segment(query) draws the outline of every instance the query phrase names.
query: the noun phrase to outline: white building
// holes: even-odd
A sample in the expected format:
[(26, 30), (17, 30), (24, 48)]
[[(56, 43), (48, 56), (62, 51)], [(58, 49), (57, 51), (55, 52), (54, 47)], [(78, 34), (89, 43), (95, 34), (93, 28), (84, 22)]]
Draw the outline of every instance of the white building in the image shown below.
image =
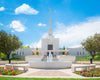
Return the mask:
[(81, 57), (79, 58), (84, 57), (85, 57), (91, 54), (88, 53), (90, 52), (88, 52), (84, 49), (81, 47), (77, 47), (79, 48), (68, 48), (69, 51), (68, 52), (69, 55), (74, 55), (72, 56)]
[[(42, 38), (41, 43), (42, 47), (40, 48), (43, 50), (59, 50), (59, 38), (55, 38), (53, 34), (53, 32), (51, 26), (51, 13), (50, 16), (50, 21), (49, 26), (48, 35), (44, 38)], [(45, 54), (47, 53), (43, 53), (41, 54)], [(53, 52), (53, 54), (54, 54), (54, 53)]]
[[(61, 50), (59, 47), (59, 38), (55, 38), (55, 35), (54, 37), (53, 32), (51, 26), (51, 12), (50, 15), (50, 19), (49, 26), (48, 35), (44, 38), (41, 39), (41, 49), (38, 50)], [(82, 48), (68, 48), (69, 51), (68, 52), (69, 55), (80, 56), (87, 56), (88, 54), (89, 53)], [(33, 53), (31, 52), (37, 50), (34, 48), (19, 48), (19, 49), (11, 53), (16, 53), (20, 56), (16, 56), (19, 57), (23, 56), (24, 57), (28, 55), (32, 55)], [(40, 52), (40, 54), (45, 54), (46, 55), (47, 54), (48, 56), (48, 52)], [(61, 51), (60, 53), (58, 52), (52, 52), (52, 54), (61, 54)]]

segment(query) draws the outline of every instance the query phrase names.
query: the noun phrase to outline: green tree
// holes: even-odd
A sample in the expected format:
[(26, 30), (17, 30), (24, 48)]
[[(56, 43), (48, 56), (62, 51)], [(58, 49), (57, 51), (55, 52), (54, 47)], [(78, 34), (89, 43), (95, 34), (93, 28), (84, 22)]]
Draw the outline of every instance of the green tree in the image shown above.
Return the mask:
[(31, 48), (28, 46), (21, 46), (21, 48)]
[(96, 53), (97, 51), (99, 55), (100, 49), (100, 34), (96, 33), (94, 36), (94, 42), (95, 40), (94, 44), (96, 48)]
[(12, 51), (14, 51), (19, 48), (21, 48), (19, 47), (23, 44), (19, 41), (19, 38), (17, 36), (9, 34), (4, 31), (0, 31), (0, 51), (6, 55), (9, 61), (10, 64), (11, 62), (10, 55)]
[[(39, 53), (40, 52), (36, 51), (36, 55), (39, 55)], [(38, 50), (38, 48), (35, 49)]]
[[(65, 46), (64, 45), (63, 50), (65, 50)], [(64, 55), (65, 55), (65, 52), (61, 53)]]
[(96, 57), (97, 52), (100, 52), (100, 34), (97, 33), (93, 36), (91, 36), (86, 39), (86, 40), (82, 42), (82, 45), (86, 51), (88, 51), (94, 60), (95, 55)]

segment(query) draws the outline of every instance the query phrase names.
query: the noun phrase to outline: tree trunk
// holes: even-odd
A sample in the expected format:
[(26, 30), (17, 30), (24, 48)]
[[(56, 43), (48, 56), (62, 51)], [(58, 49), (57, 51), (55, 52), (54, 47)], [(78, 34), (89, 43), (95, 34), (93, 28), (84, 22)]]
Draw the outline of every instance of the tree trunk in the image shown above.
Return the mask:
[(93, 60), (96, 55), (95, 52), (92, 56)]
[(94, 55), (92, 55), (92, 59), (94, 59)]
[(94, 56), (91, 51), (90, 53), (92, 57), (90, 60), (90, 64), (94, 63), (93, 62)]
[(90, 60), (90, 64), (92, 64), (92, 57)]
[(7, 57), (9, 61), (9, 65), (11, 63), (10, 54), (7, 54)]

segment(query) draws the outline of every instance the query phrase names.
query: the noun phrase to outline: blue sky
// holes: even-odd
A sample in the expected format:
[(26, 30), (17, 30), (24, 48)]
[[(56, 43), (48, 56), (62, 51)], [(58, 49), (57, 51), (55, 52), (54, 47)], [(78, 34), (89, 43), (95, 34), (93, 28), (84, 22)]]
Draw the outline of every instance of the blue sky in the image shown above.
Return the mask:
[(0, 0), (0, 30), (4, 30), (8, 33), (14, 34), (18, 36), (21, 42), (22, 40), (23, 44), (24, 45), (28, 45), (32, 47), (40, 47), (41, 41), (40, 42), (41, 37), (45, 36), (48, 30), (49, 26), (49, 8), (51, 8), (52, 26), (52, 28), (56, 37), (60, 38), (60, 47), (66, 46), (67, 47), (75, 47), (80, 46), (80, 43), (89, 36), (90, 36), (97, 32), (99, 33), (100, 31), (100, 0)]

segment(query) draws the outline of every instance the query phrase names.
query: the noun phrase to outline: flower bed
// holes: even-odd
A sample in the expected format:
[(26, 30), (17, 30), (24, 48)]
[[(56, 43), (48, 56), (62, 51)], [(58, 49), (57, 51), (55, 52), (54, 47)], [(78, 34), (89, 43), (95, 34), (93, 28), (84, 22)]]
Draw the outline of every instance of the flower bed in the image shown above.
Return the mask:
[(100, 68), (96, 68), (96, 69), (84, 71), (76, 71), (75, 73), (79, 75), (81, 75), (85, 77), (100, 77)]
[(22, 73), (23, 72), (19, 72), (14, 70), (8, 70), (3, 68), (5, 67), (0, 67), (0, 75), (17, 75)]

